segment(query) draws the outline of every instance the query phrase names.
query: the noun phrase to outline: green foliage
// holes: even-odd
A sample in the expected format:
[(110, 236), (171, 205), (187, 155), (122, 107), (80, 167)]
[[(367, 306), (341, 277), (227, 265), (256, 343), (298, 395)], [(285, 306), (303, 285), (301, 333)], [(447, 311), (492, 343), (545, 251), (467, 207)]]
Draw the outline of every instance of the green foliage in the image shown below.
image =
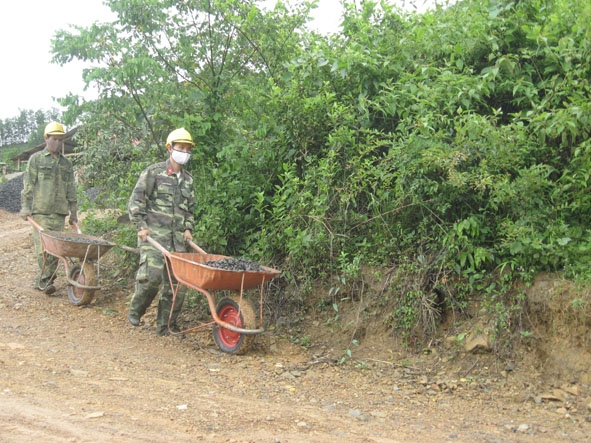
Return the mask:
[(4, 147), (0, 148), (0, 150), (2, 157), (0, 161), (3, 163), (9, 163), (9, 160), (13, 157), (17, 155), (24, 150), (25, 150), (23, 146), (24, 145), (11, 145), (8, 147)]
[[(103, 120), (93, 120), (82, 126), (77, 134), (77, 141), (80, 147), (79, 154), (74, 160), (76, 165), (79, 169), (79, 178), (80, 188), (97, 196), (91, 201), (86, 200), (84, 207), (115, 208), (125, 211), (129, 196), (142, 170), (151, 163), (158, 160), (158, 150), (153, 147), (142, 142), (144, 132), (141, 128), (131, 128), (106, 115)], [(105, 126), (109, 127), (116, 132), (104, 131)], [(109, 192), (114, 188), (118, 192)]]
[(510, 295), (511, 284), (501, 280), (529, 279), (539, 271), (564, 271), (570, 276), (587, 280), (591, 233), (588, 227), (590, 153), (591, 6), (574, 0), (547, 1), (467, 0), (421, 14), (404, 14), (387, 4), (347, 2), (341, 32), (328, 38), (304, 29), (313, 3), (297, 2), (290, 9), (282, 4), (266, 13), (255, 2), (231, 1), (190, 2), (111, 0), (107, 2), (118, 15), (117, 22), (57, 33), (52, 44), (56, 63), (78, 59), (93, 63), (84, 78), (102, 91), (95, 103), (81, 103), (77, 97), (65, 97), (69, 116), (83, 121), (85, 184), (110, 190), (104, 204), (123, 208), (139, 172), (147, 164), (164, 158), (163, 141), (172, 128), (185, 125), (197, 140), (190, 168), (196, 180), (197, 210), (196, 240), (207, 250), (263, 260), (281, 268), (288, 283), (304, 292), (312, 279), (338, 276), (339, 288), (354, 284), (361, 264), (406, 268), (414, 280), (397, 285), (398, 305), (389, 322), (409, 337), (434, 330), (442, 309), (463, 309), (470, 293), (484, 293), (489, 310), (496, 313), (499, 334), (516, 326), (520, 302)]
[(440, 268), (440, 258), (433, 256), (418, 255), (412, 260), (399, 264), (392, 278), (392, 284), (389, 291), (392, 295), (391, 312), (385, 318), (384, 323), (409, 342), (422, 341), (436, 331), (441, 312), (441, 304), (447, 304), (449, 310), (456, 310), (461, 311), (461, 303), (465, 296), (459, 292), (451, 293), (447, 287), (447, 273)]
[(110, 211), (104, 211), (90, 210), (85, 213), (85, 217), (81, 225), (81, 230), (86, 234), (99, 237), (108, 236), (108, 240), (118, 244), (125, 245), (131, 247), (135, 247), (137, 242), (137, 233), (129, 224), (123, 225), (118, 223), (116, 215)]

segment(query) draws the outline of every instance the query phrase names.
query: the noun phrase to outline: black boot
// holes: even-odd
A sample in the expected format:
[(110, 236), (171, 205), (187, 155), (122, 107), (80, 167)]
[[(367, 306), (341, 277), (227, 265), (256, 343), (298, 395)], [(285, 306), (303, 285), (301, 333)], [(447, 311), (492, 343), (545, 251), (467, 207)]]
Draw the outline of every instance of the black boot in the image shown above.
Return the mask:
[(56, 292), (56, 288), (53, 284), (54, 279), (50, 279), (52, 278), (46, 279), (42, 278), (39, 282), (37, 289), (41, 290), (42, 291), (47, 295), (51, 295), (55, 293)]
[(136, 314), (130, 310), (128, 314), (128, 319), (130, 323), (134, 326), (139, 326), (141, 322), (140, 320), (140, 316)]
[(163, 336), (167, 336), (173, 334), (177, 334), (180, 332), (180, 328), (175, 324), (172, 324), (169, 330), (168, 325), (159, 326), (157, 327), (157, 331), (158, 335)]

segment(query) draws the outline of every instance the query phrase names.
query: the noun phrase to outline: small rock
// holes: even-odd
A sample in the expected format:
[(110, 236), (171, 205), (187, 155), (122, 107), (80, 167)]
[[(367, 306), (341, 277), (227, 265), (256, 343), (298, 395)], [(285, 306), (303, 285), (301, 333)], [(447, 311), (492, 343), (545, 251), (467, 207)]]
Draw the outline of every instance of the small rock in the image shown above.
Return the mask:
[(557, 401), (564, 401), (565, 399), (564, 395), (560, 395), (560, 392), (558, 396), (557, 394), (557, 390), (553, 390), (555, 391), (551, 393), (546, 392), (539, 395), (542, 400)]
[(577, 385), (565, 385), (561, 387), (563, 388), (561, 389), (570, 394), (574, 396), (578, 396), (579, 394), (579, 390)]
[(566, 401), (567, 394), (561, 389), (554, 389), (553, 391), (553, 395), (561, 401)]
[(370, 415), (377, 418), (387, 418), (387, 413), (383, 411), (379, 411), (375, 410), (370, 412)]
[(467, 342), (464, 348), (466, 352), (473, 353), (487, 353), (491, 351), (490, 345), (488, 339), (485, 335), (480, 334), (476, 336)]
[(283, 372), (279, 377), (279, 378), (287, 380), (293, 380), (295, 377), (292, 373), (288, 372)]
[(85, 416), (86, 419), (89, 419), (103, 417), (105, 412), (99, 411), (88, 414), (88, 415)]

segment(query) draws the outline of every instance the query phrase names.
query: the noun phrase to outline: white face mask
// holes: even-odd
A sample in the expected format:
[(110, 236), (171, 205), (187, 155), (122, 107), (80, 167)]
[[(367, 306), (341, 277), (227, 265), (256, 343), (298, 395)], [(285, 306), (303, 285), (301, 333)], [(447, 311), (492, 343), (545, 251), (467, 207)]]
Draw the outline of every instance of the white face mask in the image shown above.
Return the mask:
[(171, 156), (174, 161), (180, 165), (185, 165), (183, 164), (187, 163), (190, 158), (190, 153), (188, 153), (181, 151), (176, 150), (172, 149)]

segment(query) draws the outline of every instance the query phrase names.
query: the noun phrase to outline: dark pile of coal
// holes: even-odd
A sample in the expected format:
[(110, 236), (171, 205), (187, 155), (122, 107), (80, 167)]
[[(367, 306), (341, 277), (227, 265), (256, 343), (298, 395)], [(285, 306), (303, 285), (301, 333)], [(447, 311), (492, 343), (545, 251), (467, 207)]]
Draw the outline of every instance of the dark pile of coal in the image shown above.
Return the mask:
[[(11, 178), (4, 183), (0, 185), (0, 209), (3, 209), (9, 212), (16, 213), (20, 212), (21, 206), (21, 192), (23, 188), (23, 177), (24, 173), (18, 173), (18, 175), (11, 176)], [(95, 202), (101, 191), (101, 188), (89, 188), (86, 192), (91, 203)]]
[(21, 192), (23, 188), (23, 175), (22, 173), (0, 185), (0, 208), (12, 213), (16, 213), (20, 212), (21, 206)]
[(218, 260), (213, 260), (207, 261), (203, 263), (204, 265), (220, 269), (231, 271), (239, 271), (260, 272), (264, 272), (264, 268), (258, 264), (249, 260), (242, 258), (232, 258), (228, 257)]

